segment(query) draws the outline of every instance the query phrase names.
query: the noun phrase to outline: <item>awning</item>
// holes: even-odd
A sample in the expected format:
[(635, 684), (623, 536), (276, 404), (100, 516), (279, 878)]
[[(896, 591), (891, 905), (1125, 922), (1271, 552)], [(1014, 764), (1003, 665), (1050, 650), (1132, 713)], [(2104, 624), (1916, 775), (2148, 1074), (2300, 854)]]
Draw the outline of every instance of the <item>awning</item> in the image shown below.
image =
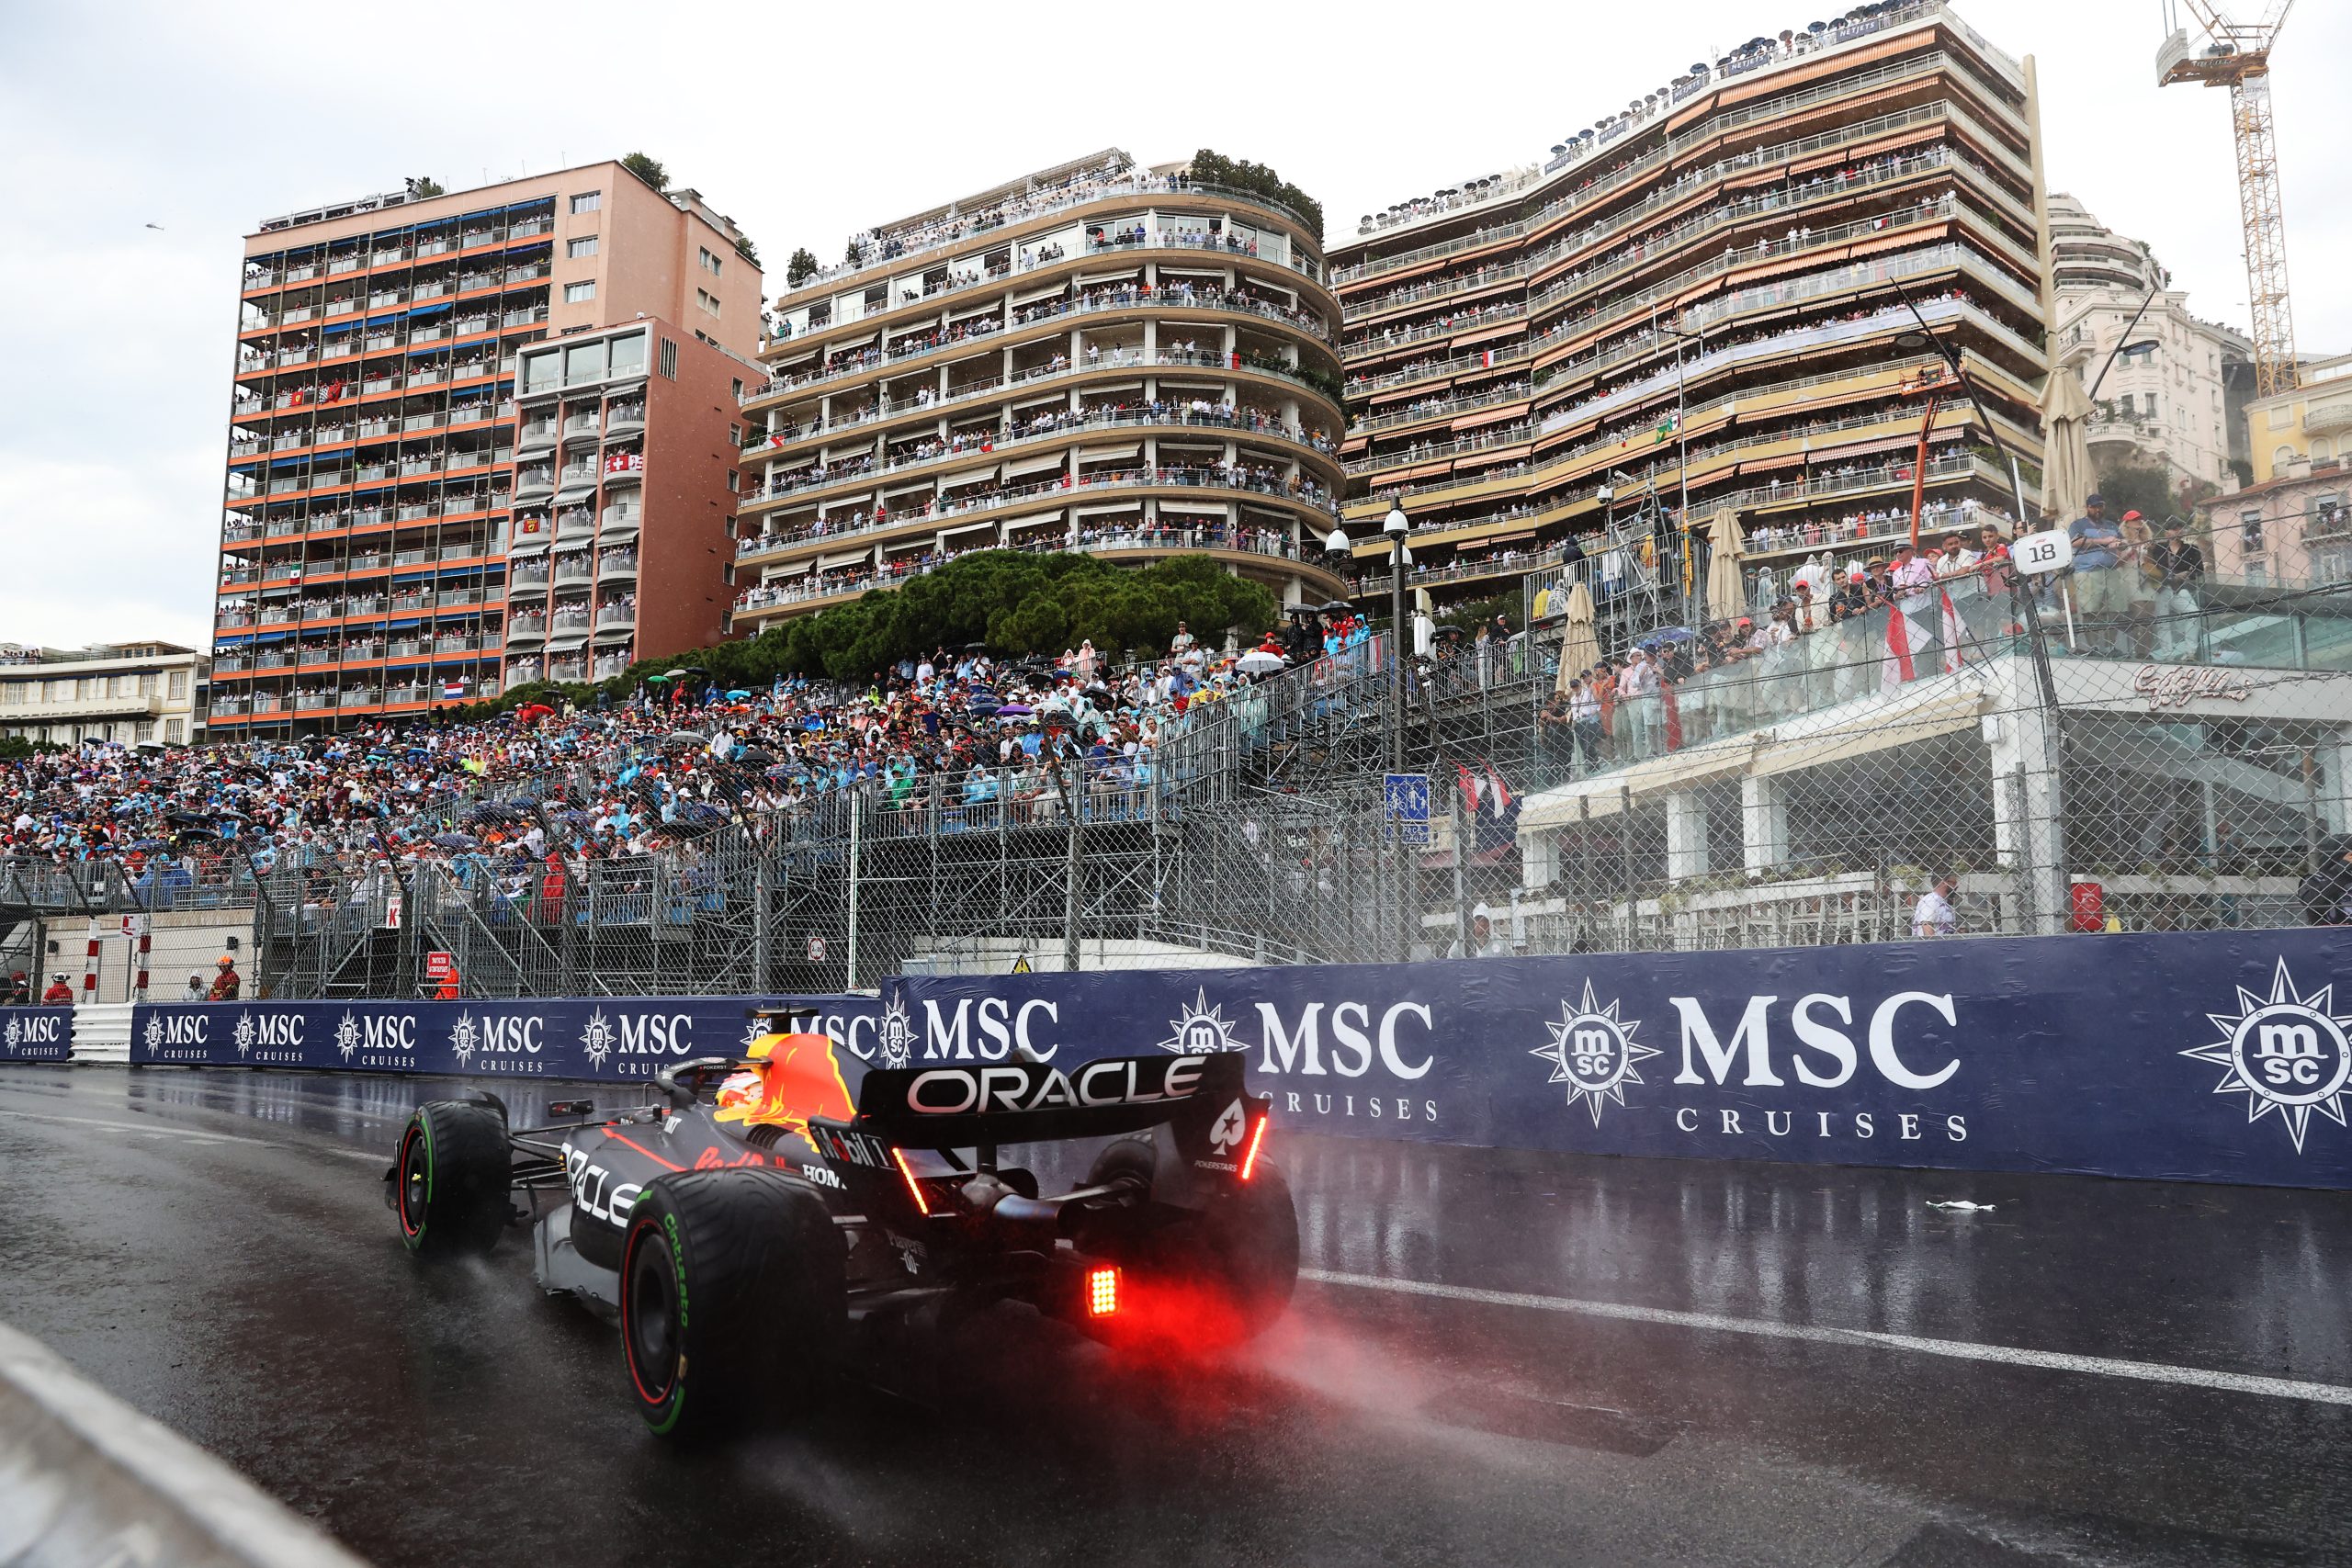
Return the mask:
[(1452, 422), (1450, 428), (1456, 431), (1465, 430), (1527, 415), (1531, 406), (1529, 402), (1521, 401), (1464, 416)]
[(1123, 270), (1105, 273), (1081, 274), (1074, 280), (1077, 286), (1082, 288), (1105, 283), (1136, 281), (1137, 274), (1141, 271), (1142, 263), (1139, 259), (1136, 264)]
[(798, 560), (781, 564), (769, 570), (763, 581), (770, 581), (793, 578), (807, 574), (813, 563), (809, 558), (803, 558)]
[(573, 631), (549, 639), (546, 646), (546, 653), (552, 654), (571, 651), (584, 647), (588, 640), (587, 633)]
[(1120, 446), (1083, 448), (1076, 454), (1077, 460), (1081, 463), (1131, 459), (1139, 457), (1143, 449), (1140, 442)]
[(1788, 734), (1803, 721), (1785, 723), (1758, 755), (1750, 771), (1758, 777), (1815, 768), (1976, 728), (1988, 694), (1973, 683), (1961, 686), (1946, 680), (1916, 687), (1890, 702), (1866, 704), (1849, 716), (1805, 734)]
[(518, 536), (507, 546), (508, 556), (526, 556), (543, 553), (550, 547), (551, 541), (549, 534), (543, 531), (537, 534)]
[(598, 642), (622, 642), (633, 638), (636, 630), (630, 626), (610, 626), (599, 627), (594, 635)]
[(1028, 305), (1048, 299), (1059, 298), (1066, 293), (1066, 285), (1057, 284), (1049, 287), (1014, 295), (1011, 301), (1014, 308)]
[(1580, 818), (1580, 802), (1589, 802), (1581, 816), (1593, 819), (1618, 812), (1629, 795), (1634, 801), (1690, 788), (1745, 772), (1763, 736), (1750, 733), (1713, 741), (1638, 763), (1622, 773), (1541, 793), (1524, 801), (1519, 825), (1521, 833), (1574, 826)]
[(1134, 500), (1077, 507), (1073, 513), (1073, 518), (1081, 518), (1116, 512), (1139, 512), (1140, 502)]
[(816, 563), (817, 570), (823, 571), (834, 570), (855, 565), (871, 565), (871, 553), (867, 548), (830, 554), (820, 557)]
[(939, 476), (937, 480), (938, 488), (943, 491), (963, 485), (997, 479), (1001, 475), (1003, 465), (992, 463), (985, 467), (965, 469), (955, 473)]
[(993, 299), (985, 302), (950, 312), (948, 319), (951, 322), (964, 320), (994, 311), (999, 307)]
[(1060, 525), (1064, 518), (1064, 509), (1057, 508), (1045, 512), (1018, 517), (1009, 521), (1006, 525), (1008, 531), (1047, 525)]
[(1062, 471), (1065, 461), (1060, 454), (1030, 457), (1006, 464), (1004, 471), (1008, 479), (1023, 476)]
[(1457, 349), (1489, 341), (1516, 333), (1524, 334), (1526, 323), (1522, 318), (1513, 318), (1509, 321), (1491, 326), (1473, 329), (1453, 336), (1450, 340), (1451, 345)]
[(1802, 466), (1807, 459), (1807, 454), (1801, 452), (1770, 457), (1741, 459), (1736, 466), (1738, 474), (1747, 475), (1776, 471)]
[(995, 531), (999, 525), (994, 520), (950, 526), (940, 530), (936, 538), (943, 543), (951, 536), (978, 531)]

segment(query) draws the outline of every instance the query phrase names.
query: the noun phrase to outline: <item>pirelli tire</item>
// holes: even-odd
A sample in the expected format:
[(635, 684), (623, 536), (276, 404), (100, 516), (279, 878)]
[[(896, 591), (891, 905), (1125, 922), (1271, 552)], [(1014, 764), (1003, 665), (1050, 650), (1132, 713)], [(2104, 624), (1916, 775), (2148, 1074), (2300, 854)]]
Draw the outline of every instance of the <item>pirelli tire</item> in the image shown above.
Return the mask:
[(1238, 1182), (1202, 1211), (1198, 1217), (1170, 1232), (1171, 1259), (1178, 1270), (1197, 1281), (1224, 1310), (1211, 1310), (1205, 1327), (1209, 1338), (1255, 1338), (1286, 1308), (1295, 1291), (1299, 1264), (1298, 1226), (1291, 1192), (1280, 1169), (1271, 1160), (1258, 1160), (1249, 1180)]
[(484, 1254), (492, 1249), (511, 1217), (511, 1161), (505, 1120), (493, 1108), (478, 1102), (444, 1100), (423, 1103), (413, 1113), (403, 1132), (393, 1170), (394, 1206), (404, 1245), (411, 1253), (428, 1258)]
[(756, 1409), (787, 1414), (836, 1367), (846, 1329), (845, 1246), (822, 1198), (808, 1184), (772, 1169), (735, 1169), (668, 1173), (647, 1185), (631, 1210), (619, 1263), (621, 1332), (632, 1397), (650, 1429), (665, 1438), (686, 1439), (732, 1430)]

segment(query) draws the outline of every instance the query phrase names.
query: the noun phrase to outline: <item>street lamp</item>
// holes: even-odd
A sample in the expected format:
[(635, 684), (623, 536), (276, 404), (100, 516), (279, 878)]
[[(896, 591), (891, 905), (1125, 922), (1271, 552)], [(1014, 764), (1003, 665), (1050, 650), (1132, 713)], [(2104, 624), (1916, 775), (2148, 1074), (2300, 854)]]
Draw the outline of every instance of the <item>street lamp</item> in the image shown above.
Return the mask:
[(1411, 526), (1400, 501), (1394, 500), (1382, 525), (1391, 547), (1392, 608), (1391, 696), (1393, 772), (1404, 772), (1405, 662), (1412, 649), (1405, 618), (1405, 570), (1410, 557), (1404, 543)]

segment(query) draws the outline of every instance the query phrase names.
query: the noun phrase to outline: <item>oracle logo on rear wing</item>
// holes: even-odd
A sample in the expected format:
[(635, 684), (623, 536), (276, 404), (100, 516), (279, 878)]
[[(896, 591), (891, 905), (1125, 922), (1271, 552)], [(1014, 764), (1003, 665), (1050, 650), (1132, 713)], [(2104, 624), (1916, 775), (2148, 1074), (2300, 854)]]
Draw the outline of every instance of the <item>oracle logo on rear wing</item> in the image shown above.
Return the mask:
[(1069, 1067), (1034, 1062), (870, 1071), (860, 1088), (859, 1117), (895, 1144), (939, 1148), (962, 1144), (1107, 1135), (1153, 1126), (1197, 1108), (1204, 1096), (1216, 1095), (1220, 1105), (1239, 1091), (1244, 1065), (1238, 1054), (1218, 1054), (1105, 1058)]

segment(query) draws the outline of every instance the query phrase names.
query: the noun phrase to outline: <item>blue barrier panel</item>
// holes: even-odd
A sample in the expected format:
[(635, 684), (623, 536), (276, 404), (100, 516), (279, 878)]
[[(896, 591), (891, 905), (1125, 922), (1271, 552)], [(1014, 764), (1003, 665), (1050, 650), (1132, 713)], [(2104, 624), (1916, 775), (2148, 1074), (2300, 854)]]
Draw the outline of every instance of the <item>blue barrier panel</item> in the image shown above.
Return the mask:
[(0, 1008), (0, 1065), (64, 1061), (71, 1058), (74, 1010), (70, 1006)]
[(394, 1001), (141, 1004), (133, 1010), (130, 1059), (133, 1066), (208, 1065), (605, 1080), (648, 1078), (661, 1066), (695, 1057), (738, 1053), (761, 1032), (751, 1015), (754, 1007), (785, 1009), (795, 1025), (827, 1033), (855, 1050), (875, 1037), (880, 1005), (872, 998), (831, 995), (754, 998), (612, 998), (486, 1001)]
[(1465, 961), (1402, 964), (898, 979), (886, 986), (877, 1058), (891, 1064), (1004, 1059), (1017, 1043), (1059, 1064), (1159, 1050), (1236, 1049), (1250, 1053), (1254, 1085), (1276, 1093), (1277, 1124), (1346, 1134), (1617, 1154), (2092, 1174), (2335, 1188), (2352, 1187), (2352, 945), (2341, 932), (2305, 931), (1975, 940), (1805, 949)]

